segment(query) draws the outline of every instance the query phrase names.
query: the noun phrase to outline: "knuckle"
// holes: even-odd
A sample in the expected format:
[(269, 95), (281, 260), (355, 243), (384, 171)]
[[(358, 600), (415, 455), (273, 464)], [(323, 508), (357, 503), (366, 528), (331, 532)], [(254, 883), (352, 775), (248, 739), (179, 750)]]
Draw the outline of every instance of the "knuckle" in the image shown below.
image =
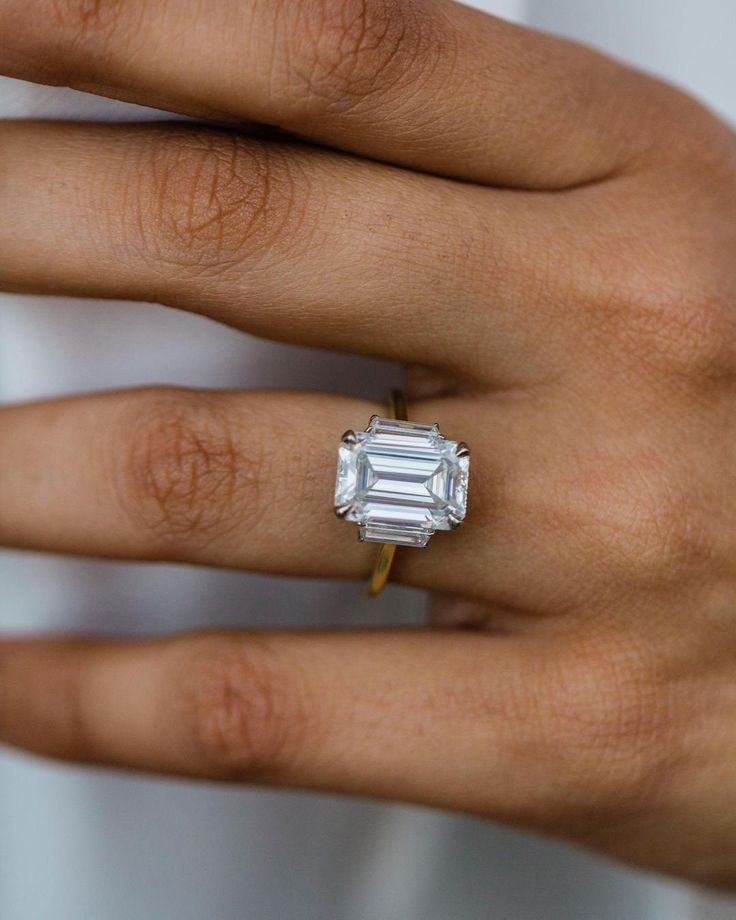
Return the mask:
[(699, 101), (683, 90), (670, 86), (664, 87), (660, 86), (658, 99), (672, 116), (661, 122), (660, 144), (655, 144), (652, 151), (657, 153), (657, 167), (661, 171), (663, 165), (672, 164), (678, 182), (682, 182), (683, 170), (688, 173), (689, 184), (696, 184), (699, 194), (714, 189), (719, 196), (733, 189), (736, 178), (736, 139), (731, 128)]
[(700, 288), (690, 282), (690, 289), (668, 290), (668, 284), (663, 283), (640, 291), (629, 299), (624, 314), (626, 332), (633, 344), (635, 357), (670, 375), (697, 380), (720, 377), (732, 368), (734, 353), (734, 321), (723, 301), (709, 292), (706, 287)]
[(631, 637), (616, 637), (603, 643), (590, 643), (577, 650), (578, 661), (560, 667), (554, 687), (547, 699), (550, 757), (559, 763), (559, 772), (567, 787), (561, 801), (565, 802), (565, 820), (580, 824), (609, 810), (620, 814), (623, 810), (648, 809), (663, 795), (679, 760), (677, 741), (680, 731), (673, 693), (662, 670), (649, 652), (639, 648)]
[(424, 6), (414, 0), (309, 0), (301, 5), (295, 51), (289, 55), (293, 74), (302, 86), (308, 102), (319, 111), (340, 112), (350, 111), (372, 97), (381, 97), (412, 79), (438, 61), (438, 29)]
[[(642, 213), (629, 218), (637, 229), (622, 239), (606, 235), (605, 263), (596, 255), (598, 281), (593, 286), (594, 297), (588, 301), (599, 329), (600, 345), (610, 353), (612, 345), (624, 359), (670, 383), (676, 378), (697, 383), (732, 375), (736, 354), (736, 318), (731, 307), (732, 282), (724, 255), (730, 243), (736, 243), (736, 234), (717, 217), (724, 212), (724, 185), (706, 191), (693, 177), (685, 192), (680, 171), (673, 178), (660, 178), (643, 197)], [(620, 220), (615, 216), (612, 227)]]
[(628, 507), (622, 510), (627, 517), (617, 535), (619, 550), (626, 551), (628, 566), (635, 576), (638, 571), (642, 580), (658, 583), (681, 579), (707, 556), (704, 528), (696, 502), (691, 499), (688, 488), (680, 485), (665, 470), (660, 478), (656, 472), (663, 464), (655, 461), (649, 471), (641, 474), (638, 482), (633, 480), (628, 496)]
[(239, 420), (215, 397), (184, 391), (160, 390), (135, 400), (123, 414), (121, 428), (124, 442), (119, 490), (125, 507), (138, 527), (149, 533), (160, 550), (166, 553), (203, 546), (233, 529), (243, 516), (244, 508), (257, 515), (263, 466), (256, 438), (250, 439), (247, 454), (238, 447)]
[(604, 449), (592, 449), (564, 475), (558, 486), (533, 509), (543, 530), (552, 534), (564, 534), (568, 545), (565, 565), (569, 575), (567, 602), (579, 606), (599, 602), (601, 595), (658, 591), (695, 584), (731, 549), (720, 533), (717, 515), (713, 515), (714, 495), (708, 476), (709, 461), (703, 458), (702, 470), (692, 452), (679, 459), (678, 434), (671, 435), (661, 434), (659, 444), (640, 443), (635, 450)]
[(186, 646), (187, 650), (181, 662), (181, 676), (186, 724), (189, 728), (195, 755), (208, 773), (223, 779), (257, 779), (266, 774), (272, 774), (289, 761), (290, 752), (299, 750), (303, 718), (299, 693), (266, 639), (252, 635), (247, 637), (237, 636), (203, 636)]
[(631, 587), (660, 588), (696, 576), (711, 559), (712, 551), (707, 515), (695, 495), (697, 484), (683, 479), (683, 473), (671, 470), (671, 462), (659, 452), (652, 450), (624, 460), (614, 461), (607, 468), (607, 483), (598, 494), (590, 498), (589, 512), (597, 517), (592, 533), (600, 564), (599, 568), (615, 581), (623, 575)]
[(194, 272), (226, 271), (239, 265), (244, 259), (255, 260), (264, 256), (302, 222), (306, 211), (305, 177), (297, 171), (296, 163), (282, 148), (228, 134), (194, 129), (160, 132), (152, 144), (136, 148), (130, 167), (138, 190), (130, 199), (134, 211), (129, 225), (136, 230), (136, 243), (156, 266), (170, 265)]

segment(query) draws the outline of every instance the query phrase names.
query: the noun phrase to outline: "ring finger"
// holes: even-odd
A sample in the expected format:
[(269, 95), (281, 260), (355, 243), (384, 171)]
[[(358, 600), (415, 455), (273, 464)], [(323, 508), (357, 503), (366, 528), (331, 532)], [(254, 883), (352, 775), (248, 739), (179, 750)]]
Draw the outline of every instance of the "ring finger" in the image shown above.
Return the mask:
[[(337, 442), (343, 431), (364, 423), (383, 408), (357, 399), (293, 392), (203, 392), (162, 388), (85, 396), (4, 408), (0, 414), (0, 544), (30, 549), (127, 559), (181, 561), (302, 576), (364, 578), (371, 570), (376, 547), (356, 542), (356, 531), (336, 519), (331, 510)], [(422, 587), (462, 590), (475, 563), (450, 543), (465, 542), (461, 535), (438, 535), (429, 551), (405, 554), (395, 573), (399, 580)], [(446, 433), (452, 437), (450, 401), (424, 408), (420, 403), (412, 408), (421, 417), (438, 408)]]

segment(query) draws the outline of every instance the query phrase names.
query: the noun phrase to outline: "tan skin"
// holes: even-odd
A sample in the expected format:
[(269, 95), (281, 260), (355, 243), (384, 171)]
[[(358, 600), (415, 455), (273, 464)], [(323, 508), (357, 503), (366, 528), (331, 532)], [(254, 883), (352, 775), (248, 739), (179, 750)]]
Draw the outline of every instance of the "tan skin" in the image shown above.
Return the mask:
[[(625, 861), (717, 885), (736, 885), (736, 140), (728, 129), (686, 96), (577, 46), (523, 30), (445, 0), (211, 0), (206, 6), (193, 0), (0, 0), (3, 73), (38, 82), (61, 83), (240, 126), (241, 132), (197, 126), (110, 126), (17, 122), (0, 125), (0, 284), (4, 290), (159, 301), (274, 339), (389, 357), (413, 366), (411, 416), (473, 446), (471, 512), (463, 528), (397, 560), (395, 580), (436, 592), (435, 629), (408, 631), (211, 633), (137, 642), (24, 639), (0, 643), (0, 740), (44, 755), (146, 771), (360, 794), (456, 809), (571, 839)], [(378, 406), (330, 394), (222, 393), (145, 389), (2, 408), (0, 415), (0, 541), (7, 546), (131, 559), (174, 560), (286, 574), (366, 578), (372, 555), (329, 510), (336, 440), (345, 428), (362, 426)], [(245, 131), (250, 122), (279, 126), (279, 132)]]

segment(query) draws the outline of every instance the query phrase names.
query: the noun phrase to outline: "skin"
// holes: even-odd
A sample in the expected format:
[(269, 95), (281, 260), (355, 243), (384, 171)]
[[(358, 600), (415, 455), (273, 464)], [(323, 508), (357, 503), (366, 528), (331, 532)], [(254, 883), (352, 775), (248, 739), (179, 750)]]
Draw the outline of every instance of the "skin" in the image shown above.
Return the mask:
[[(390, 357), (410, 365), (411, 416), (472, 443), (471, 511), (462, 529), (398, 556), (393, 579), (435, 592), (434, 628), (408, 631), (208, 633), (141, 642), (32, 638), (0, 642), (0, 740), (42, 755), (160, 773), (375, 796), (464, 811), (576, 841), (624, 861), (722, 887), (736, 884), (736, 239), (736, 140), (730, 130), (681, 93), (578, 46), (517, 28), (445, 0), (209, 0), (0, 0), (1, 71), (27, 80), (68, 85), (215, 120), (221, 127), (174, 124), (134, 126), (16, 122), (0, 124), (0, 284), (3, 290), (162, 302), (272, 339)], [(328, 394), (143, 389), (5, 407), (0, 410), (0, 541), (10, 547), (131, 559), (172, 560), (285, 574), (366, 578), (373, 556), (329, 510), (337, 439), (382, 407)], [(290, 432), (285, 455), (272, 429)]]

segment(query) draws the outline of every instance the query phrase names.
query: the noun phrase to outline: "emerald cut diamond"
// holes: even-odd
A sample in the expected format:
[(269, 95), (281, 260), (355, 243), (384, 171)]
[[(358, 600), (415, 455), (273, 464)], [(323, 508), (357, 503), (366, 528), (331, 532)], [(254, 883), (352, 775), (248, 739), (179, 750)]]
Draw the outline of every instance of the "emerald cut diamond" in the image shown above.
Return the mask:
[(338, 452), (338, 465), (335, 495), (335, 510), (338, 516), (359, 526), (359, 539), (367, 541), (421, 547), (426, 546), (434, 531), (455, 529), (465, 519), (470, 452), (464, 442), (449, 441), (442, 436), (437, 425), (425, 425), (374, 416), (364, 432), (346, 431)]

